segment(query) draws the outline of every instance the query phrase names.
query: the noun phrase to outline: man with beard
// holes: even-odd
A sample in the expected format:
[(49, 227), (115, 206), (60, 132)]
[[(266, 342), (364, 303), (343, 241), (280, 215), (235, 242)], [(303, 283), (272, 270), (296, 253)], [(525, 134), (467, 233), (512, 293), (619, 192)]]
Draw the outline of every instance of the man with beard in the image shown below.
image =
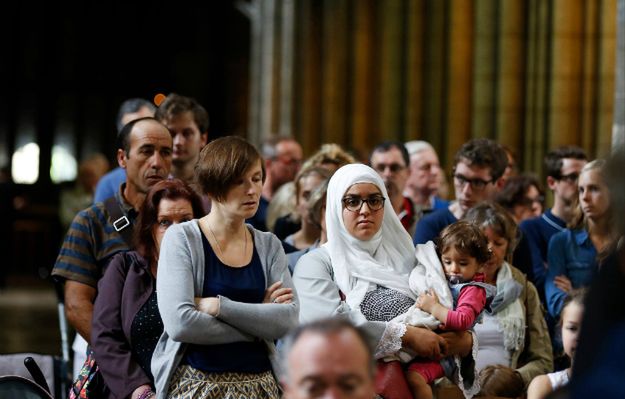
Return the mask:
[(370, 156), (369, 162), (371, 167), (380, 175), (384, 182), (389, 197), (388, 199), (405, 229), (412, 235), (415, 231), (416, 219), (416, 215), (415, 208), (411, 199), (402, 195), (411, 172), (409, 167), (410, 163), (410, 158), (406, 148), (402, 143), (394, 141), (385, 141), (374, 148)]
[[(580, 148), (572, 146), (563, 146), (550, 151), (544, 159), (547, 186), (553, 191), (554, 199), (553, 207), (544, 212), (541, 216), (524, 221), (520, 224), (520, 228), (529, 241), (530, 247), (534, 254), (532, 258), (534, 262), (532, 266), (534, 277), (534, 284), (538, 287), (543, 287), (547, 266), (547, 252), (549, 241), (554, 234), (565, 229), (567, 225), (571, 220), (576, 207), (578, 193), (577, 180), (582, 169), (587, 162), (587, 157), (584, 151)], [(538, 291), (544, 294), (544, 289)]]

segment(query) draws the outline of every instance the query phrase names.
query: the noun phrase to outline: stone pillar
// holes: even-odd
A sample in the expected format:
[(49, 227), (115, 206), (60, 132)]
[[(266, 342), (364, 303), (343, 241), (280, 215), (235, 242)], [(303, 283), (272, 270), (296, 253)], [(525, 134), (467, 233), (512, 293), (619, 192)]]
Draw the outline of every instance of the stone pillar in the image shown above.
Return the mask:
[(518, 163), (522, 157), (522, 136), (524, 125), (523, 111), (525, 95), (524, 91), (525, 79), (525, 15), (524, 11), (526, 4), (525, 0), (508, 0), (500, 3), (499, 16), (500, 30), (498, 34), (497, 53), (498, 70), (496, 99), (497, 105), (495, 137), (499, 142), (508, 146), (517, 154)]
[(497, 40), (499, 33), (498, 12), (501, 2), (497, 0), (476, 0), (475, 5), (475, 24), (473, 70), (472, 125), (472, 136), (477, 137), (495, 137), (497, 79), (498, 75)]
[(471, 102), (473, 51), (473, 39), (474, 19), (465, 17), (473, 14), (474, 8), (472, 2), (461, 0), (450, 0), (448, 12), (448, 34), (449, 46), (447, 54), (448, 83), (446, 88), (447, 94), (447, 108), (445, 114), (447, 127), (446, 132), (448, 142), (446, 148), (447, 155), (446, 159), (451, 159), (460, 147), (471, 138)]
[(616, 80), (614, 92), (614, 111), (612, 131), (612, 148), (625, 144), (625, 0), (618, 0), (617, 9), (617, 35)]
[(295, 0), (282, 0), (281, 12), (282, 16), (280, 38), (281, 45), (280, 56), (280, 87), (279, 110), (279, 126), (278, 130), (280, 135), (285, 136), (293, 135), (292, 128), (293, 110), (293, 94), (294, 56), (295, 27)]
[(238, 8), (250, 21), (250, 54), (250, 90), (249, 105), (248, 140), (255, 145), (259, 145), (265, 137), (273, 133), (272, 124), (274, 80), (274, 44), (275, 0), (248, 0), (250, 1), (236, 3)]

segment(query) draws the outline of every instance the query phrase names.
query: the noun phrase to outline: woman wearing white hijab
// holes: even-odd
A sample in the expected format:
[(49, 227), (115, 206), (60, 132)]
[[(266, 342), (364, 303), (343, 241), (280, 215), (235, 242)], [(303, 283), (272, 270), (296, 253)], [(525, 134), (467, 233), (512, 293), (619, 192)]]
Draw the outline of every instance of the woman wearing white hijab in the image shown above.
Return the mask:
[(373, 169), (361, 164), (349, 164), (337, 170), (329, 182), (326, 206), (326, 224), (328, 243), (300, 258), (294, 273), (293, 280), (300, 299), (300, 322), (304, 323), (336, 315), (345, 315), (367, 332), (375, 347), (376, 359), (395, 354), (402, 347), (411, 349), (420, 356), (434, 358), (442, 353), (466, 355), (470, 352), (472, 341), (469, 333), (449, 334), (444, 338), (428, 330), (389, 321), (415, 304), (415, 299), (408, 285), (408, 277), (416, 263), (415, 250), (410, 237), (401, 224), (390, 204), (383, 181)]

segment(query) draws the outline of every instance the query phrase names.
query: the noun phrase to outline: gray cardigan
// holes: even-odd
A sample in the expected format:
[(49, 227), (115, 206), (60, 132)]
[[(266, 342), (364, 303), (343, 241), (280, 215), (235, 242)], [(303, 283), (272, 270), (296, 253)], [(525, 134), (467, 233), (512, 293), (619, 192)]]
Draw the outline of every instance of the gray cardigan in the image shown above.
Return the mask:
[(301, 323), (306, 323), (320, 319), (340, 315), (348, 318), (356, 325), (363, 329), (369, 339), (371, 347), (376, 349), (380, 356), (388, 353), (379, 347), (388, 323), (379, 321), (367, 321), (359, 311), (352, 310), (341, 297), (340, 289), (334, 280), (334, 275), (330, 256), (324, 246), (312, 250), (301, 257), (297, 263), (293, 276), (293, 281), (298, 293), (300, 305), (299, 319)]
[[(202, 296), (205, 260), (202, 242), (202, 234), (197, 219), (188, 222), (172, 226), (167, 231), (161, 244), (157, 280), (158, 306), (164, 323), (164, 331), (155, 349), (152, 360), (152, 368), (158, 398), (166, 398), (171, 379), (184, 354), (187, 343), (206, 345), (251, 341), (259, 338), (265, 340), (268, 346), (275, 373), (278, 364), (273, 341), (280, 338), (297, 325), (299, 308), (296, 295), (291, 304), (257, 304), (236, 302), (220, 295), (220, 310), (217, 318), (201, 312), (196, 309), (194, 298)], [(247, 225), (253, 235), (255, 248), (262, 263), (267, 287), (277, 281), (282, 281), (285, 288), (294, 288), (288, 269), (286, 258), (280, 242), (273, 234), (259, 231)]]

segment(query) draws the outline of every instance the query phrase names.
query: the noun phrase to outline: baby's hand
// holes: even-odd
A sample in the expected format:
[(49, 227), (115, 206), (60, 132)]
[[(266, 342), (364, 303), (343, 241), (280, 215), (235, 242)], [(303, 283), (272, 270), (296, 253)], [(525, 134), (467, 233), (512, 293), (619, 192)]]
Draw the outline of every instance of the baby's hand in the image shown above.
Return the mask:
[(429, 290), (428, 292), (420, 295), (417, 299), (415, 306), (420, 309), (431, 314), (433, 309), (439, 302), (438, 296), (436, 294), (433, 290)]

